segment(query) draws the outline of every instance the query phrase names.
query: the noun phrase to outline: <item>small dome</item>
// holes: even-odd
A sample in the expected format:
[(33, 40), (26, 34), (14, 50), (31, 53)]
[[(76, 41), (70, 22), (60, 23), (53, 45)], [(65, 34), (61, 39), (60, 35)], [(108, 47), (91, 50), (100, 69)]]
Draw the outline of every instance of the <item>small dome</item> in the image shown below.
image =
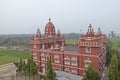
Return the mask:
[(96, 34), (97, 36), (101, 36), (102, 34), (102, 32), (100, 28), (98, 28), (98, 30)]
[(52, 22), (51, 23), (51, 19), (48, 20), (50, 21), (46, 24), (45, 29), (45, 35), (54, 35), (55, 33), (55, 28)]

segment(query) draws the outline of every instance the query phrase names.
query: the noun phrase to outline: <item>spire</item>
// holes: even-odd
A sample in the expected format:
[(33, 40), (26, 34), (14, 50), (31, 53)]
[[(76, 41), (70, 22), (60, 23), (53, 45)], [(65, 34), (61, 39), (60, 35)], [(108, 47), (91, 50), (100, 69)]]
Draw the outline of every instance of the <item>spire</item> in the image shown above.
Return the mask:
[(51, 21), (51, 18), (49, 18), (49, 21)]
[(57, 35), (57, 36), (61, 36), (61, 33), (59, 29), (58, 28)]
[(89, 24), (89, 27), (92, 28), (92, 26), (93, 25)]
[(36, 37), (41, 37), (41, 33), (39, 27), (37, 30)]

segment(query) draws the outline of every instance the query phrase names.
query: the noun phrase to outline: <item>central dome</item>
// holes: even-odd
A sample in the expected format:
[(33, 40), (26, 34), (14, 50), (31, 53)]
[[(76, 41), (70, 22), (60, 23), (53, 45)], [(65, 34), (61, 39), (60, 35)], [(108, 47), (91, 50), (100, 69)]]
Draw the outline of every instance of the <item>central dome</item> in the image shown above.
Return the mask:
[(55, 33), (55, 28), (52, 22), (51, 23), (51, 19), (48, 20), (50, 21), (46, 24), (45, 29), (45, 35), (54, 35)]

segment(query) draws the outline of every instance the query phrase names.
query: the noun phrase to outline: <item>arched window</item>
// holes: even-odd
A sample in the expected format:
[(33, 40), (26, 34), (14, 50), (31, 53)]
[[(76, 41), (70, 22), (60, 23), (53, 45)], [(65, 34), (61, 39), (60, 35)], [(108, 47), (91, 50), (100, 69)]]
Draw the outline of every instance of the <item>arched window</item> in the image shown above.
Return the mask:
[(59, 56), (57, 55), (54, 56), (54, 61), (55, 63), (59, 63), (60, 61)]

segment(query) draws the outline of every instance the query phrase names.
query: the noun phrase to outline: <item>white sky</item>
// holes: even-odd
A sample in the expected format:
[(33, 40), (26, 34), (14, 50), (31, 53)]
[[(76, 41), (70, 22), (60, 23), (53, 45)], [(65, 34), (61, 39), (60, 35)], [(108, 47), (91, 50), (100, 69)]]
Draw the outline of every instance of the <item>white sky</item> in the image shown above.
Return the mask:
[(98, 26), (99, 28), (100, 26), (104, 33), (108, 33), (112, 30), (118, 33), (120, 33), (120, 0), (0, 0), (0, 34), (17, 34), (32, 33), (32, 34), (36, 33), (37, 28), (39, 27), (42, 33), (44, 33), (44, 28), (47, 22), (48, 22), (48, 18), (50, 17), (55, 26), (57, 32), (57, 28), (58, 30), (59, 28), (62, 33), (68, 33), (73, 32), (80, 33), (80, 30), (82, 30), (82, 32), (86, 32), (86, 28), (87, 29), (89, 24), (91, 23), (92, 24), (94, 29), (97, 30)]

